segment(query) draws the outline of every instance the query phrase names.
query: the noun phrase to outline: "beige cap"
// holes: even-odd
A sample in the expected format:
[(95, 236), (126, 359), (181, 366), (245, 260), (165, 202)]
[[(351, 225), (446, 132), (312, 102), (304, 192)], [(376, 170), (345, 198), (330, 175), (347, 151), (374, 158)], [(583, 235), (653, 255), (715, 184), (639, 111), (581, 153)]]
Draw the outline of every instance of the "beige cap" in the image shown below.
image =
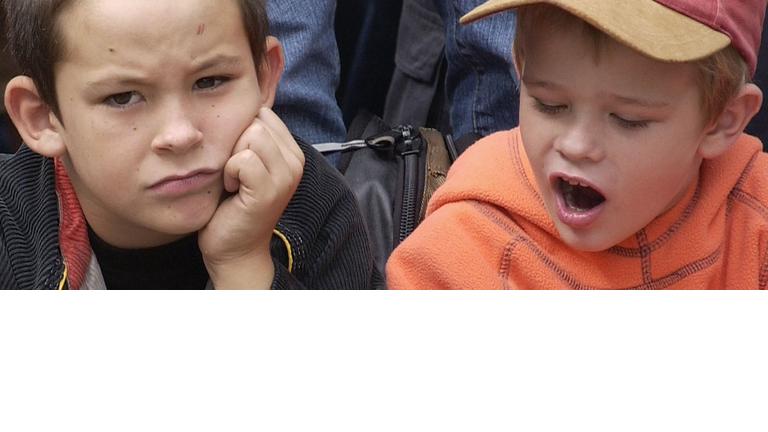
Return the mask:
[(760, 42), (760, 35), (767, 0), (544, 0), (489, 0), (471, 11), (461, 18), (460, 23), (466, 24), (496, 12), (527, 5), (541, 3), (553, 5), (565, 10), (589, 23), (615, 39), (636, 50), (658, 60), (675, 62), (692, 61), (707, 57), (733, 43), (748, 63), (752, 74), (755, 70), (757, 53)]

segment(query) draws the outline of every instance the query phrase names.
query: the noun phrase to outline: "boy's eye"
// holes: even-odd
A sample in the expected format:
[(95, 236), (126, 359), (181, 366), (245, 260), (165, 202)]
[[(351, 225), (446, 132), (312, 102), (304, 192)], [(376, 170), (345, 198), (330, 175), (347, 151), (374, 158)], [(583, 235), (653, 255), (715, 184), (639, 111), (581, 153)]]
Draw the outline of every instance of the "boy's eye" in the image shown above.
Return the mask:
[(557, 114), (567, 109), (567, 105), (551, 105), (545, 104), (538, 99), (534, 99), (534, 108), (540, 112), (546, 114)]
[(639, 129), (644, 128), (648, 126), (650, 122), (646, 120), (629, 120), (615, 114), (610, 114), (617, 122), (621, 127), (628, 129)]
[(105, 101), (107, 104), (119, 107), (124, 107), (136, 102), (137, 102), (140, 96), (137, 92), (131, 91), (112, 95), (107, 97)]
[(195, 89), (207, 90), (217, 88), (228, 80), (224, 77), (216, 76), (208, 77), (202, 78), (196, 81), (194, 85)]

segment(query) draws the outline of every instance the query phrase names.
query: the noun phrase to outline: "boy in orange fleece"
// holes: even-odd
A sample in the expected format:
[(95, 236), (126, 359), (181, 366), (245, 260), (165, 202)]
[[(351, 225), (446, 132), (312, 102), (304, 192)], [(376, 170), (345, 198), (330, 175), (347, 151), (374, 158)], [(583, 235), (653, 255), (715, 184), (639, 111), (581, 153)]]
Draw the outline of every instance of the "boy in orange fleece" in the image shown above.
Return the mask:
[(452, 289), (765, 289), (768, 278), (768, 160), (759, 141), (742, 132), (762, 103), (762, 92), (749, 81), (754, 72), (767, 0), (724, 1), (720, 0), (536, 0), (490, 0), (463, 17), (464, 24), (502, 10), (517, 8), (518, 19), (513, 51), (521, 80), (520, 127), (486, 137), (461, 156), (430, 203), (427, 218), (391, 256), (387, 266), (387, 283), (391, 289), (447, 288)]

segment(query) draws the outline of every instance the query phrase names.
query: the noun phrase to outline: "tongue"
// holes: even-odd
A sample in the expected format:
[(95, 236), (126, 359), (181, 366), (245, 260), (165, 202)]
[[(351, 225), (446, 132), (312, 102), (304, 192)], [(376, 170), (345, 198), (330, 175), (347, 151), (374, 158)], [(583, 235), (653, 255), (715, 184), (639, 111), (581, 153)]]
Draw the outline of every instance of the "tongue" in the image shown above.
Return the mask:
[(577, 185), (572, 185), (564, 181), (562, 191), (567, 206), (573, 210), (580, 211), (585, 211), (590, 210), (604, 201), (604, 197), (598, 192), (591, 188)]

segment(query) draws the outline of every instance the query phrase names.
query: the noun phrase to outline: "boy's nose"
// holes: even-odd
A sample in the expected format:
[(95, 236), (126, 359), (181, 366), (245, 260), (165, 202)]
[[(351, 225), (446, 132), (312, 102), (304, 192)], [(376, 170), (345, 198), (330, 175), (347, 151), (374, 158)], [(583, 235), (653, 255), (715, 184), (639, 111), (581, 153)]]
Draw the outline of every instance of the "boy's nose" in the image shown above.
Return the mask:
[(192, 120), (182, 107), (177, 106), (171, 109), (166, 110), (165, 115), (161, 115), (162, 121), (162, 125), (159, 132), (155, 137), (152, 143), (152, 148), (157, 151), (169, 151), (175, 153), (183, 153), (198, 145), (202, 142), (203, 136), (202, 132), (197, 128)]
[(594, 162), (601, 160), (604, 156), (604, 147), (602, 143), (600, 132), (596, 126), (585, 122), (578, 124), (573, 124), (557, 136), (554, 143), (554, 149), (564, 157), (572, 161), (588, 160)]

